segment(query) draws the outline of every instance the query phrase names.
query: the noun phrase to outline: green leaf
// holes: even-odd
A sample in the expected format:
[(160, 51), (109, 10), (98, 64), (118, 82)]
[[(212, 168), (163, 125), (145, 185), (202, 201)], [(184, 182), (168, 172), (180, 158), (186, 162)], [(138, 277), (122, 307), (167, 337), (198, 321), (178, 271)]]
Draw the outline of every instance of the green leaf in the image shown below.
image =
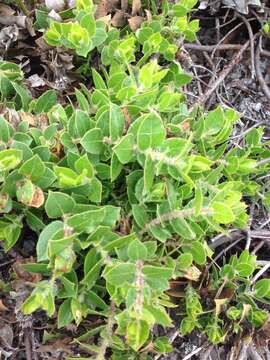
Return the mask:
[(72, 169), (65, 167), (55, 166), (54, 169), (54, 171), (58, 179), (59, 187), (63, 188), (67, 188), (76, 186), (81, 185), (83, 180), (83, 176), (81, 175), (76, 174)]
[(241, 277), (246, 277), (250, 276), (254, 272), (255, 268), (256, 267), (249, 263), (239, 262), (241, 263), (236, 264), (235, 269)]
[(144, 192), (145, 194), (149, 194), (152, 188), (154, 180), (155, 174), (155, 167), (150, 155), (147, 155), (146, 158), (144, 165)]
[(96, 89), (105, 89), (107, 88), (105, 83), (103, 79), (99, 73), (93, 68), (92, 69), (92, 75), (94, 83)]
[(21, 227), (15, 224), (10, 224), (7, 226), (5, 226), (3, 230), (0, 227), (0, 236), (3, 236), (4, 240), (4, 248), (5, 252), (9, 251), (15, 245), (19, 238), (21, 234)]
[(88, 101), (84, 95), (80, 90), (76, 89), (75, 88), (75, 92), (76, 98), (77, 100), (81, 110), (86, 111), (84, 112), (89, 113), (90, 111), (90, 106)]
[(184, 247), (184, 251), (192, 254), (193, 258), (196, 263), (200, 265), (204, 265), (206, 261), (206, 254), (205, 249), (202, 243), (198, 241), (193, 241), (192, 243), (191, 241), (190, 247)]
[(164, 309), (164, 308), (156, 306), (150, 305), (144, 305), (145, 308), (154, 316), (156, 323), (165, 327), (171, 327), (172, 325), (172, 321), (169, 316)]
[(195, 323), (194, 319), (187, 317), (186, 317), (182, 319), (180, 326), (180, 331), (183, 336), (184, 336), (192, 332), (196, 325), (196, 321)]
[(103, 259), (101, 259), (94, 265), (92, 267), (85, 275), (85, 276), (81, 282), (82, 284), (86, 285), (88, 289), (90, 289), (94, 286), (96, 281), (100, 276), (101, 266), (102, 268), (103, 263)]
[(129, 322), (127, 326), (127, 341), (128, 343), (134, 351), (138, 351), (144, 344), (147, 340), (149, 336), (150, 329), (148, 324), (146, 321), (137, 319)]
[(258, 281), (257, 281), (255, 285), (255, 293), (258, 298), (270, 298), (270, 279), (262, 279)]
[(66, 214), (72, 213), (72, 211), (74, 208), (76, 204), (72, 197), (64, 193), (59, 192), (55, 192), (49, 191), (48, 196), (48, 197), (45, 204), (45, 208), (47, 215), (51, 218), (57, 218), (62, 216)]
[(71, 323), (74, 320), (73, 315), (71, 311), (71, 299), (66, 299), (60, 306), (58, 311), (57, 318), (57, 327), (60, 328), (64, 327)]
[(228, 224), (232, 223), (235, 219), (235, 215), (233, 213), (231, 209), (227, 204), (219, 202), (215, 202), (212, 204), (211, 205), (213, 209), (213, 219), (219, 223), (222, 224)]
[(102, 133), (100, 129), (99, 128), (95, 128), (88, 131), (83, 137), (80, 142), (84, 149), (88, 152), (92, 154), (99, 154), (103, 152), (104, 151), (104, 147)]
[(12, 128), (9, 124), (4, 118), (3, 116), (0, 116), (0, 140), (6, 143), (8, 142), (11, 137), (13, 133), (14, 132)]
[(124, 128), (125, 122), (125, 120), (123, 112), (122, 112), (120, 107), (112, 103), (109, 104), (109, 109), (108, 113), (109, 117), (109, 130), (110, 136), (112, 141), (115, 141), (122, 136)]
[(105, 210), (104, 208), (100, 208), (96, 210), (91, 210), (77, 214), (76, 214), (72, 216), (67, 219), (67, 225), (73, 228), (75, 232), (81, 232), (83, 231), (89, 233), (95, 229), (96, 227), (102, 223), (105, 216)]
[(123, 236), (109, 242), (103, 246), (103, 248), (104, 250), (109, 252), (115, 249), (118, 249), (129, 245), (135, 238), (135, 234), (133, 233), (130, 234), (125, 236)]
[(7, 171), (13, 169), (22, 161), (23, 155), (22, 151), (17, 149), (8, 149), (6, 150), (1, 150), (0, 153), (0, 172), (5, 171)]
[(135, 155), (134, 148), (135, 142), (134, 137), (132, 134), (128, 134), (123, 137), (120, 140), (113, 148), (113, 150), (122, 164), (126, 164), (130, 162), (135, 159)]
[(183, 253), (185, 254), (181, 254), (177, 259), (177, 264), (179, 264), (179, 268), (182, 270), (186, 270), (191, 266), (193, 261), (193, 257), (191, 253)]
[(111, 182), (114, 182), (121, 173), (123, 168), (123, 166), (119, 160), (116, 154), (114, 153), (113, 153), (111, 158), (110, 171), (110, 176)]
[(193, 230), (192, 228), (187, 221), (183, 218), (177, 218), (170, 221), (170, 222), (175, 232), (185, 239), (194, 239), (196, 238), (196, 234)]
[(135, 277), (135, 264), (129, 263), (121, 263), (116, 265), (115, 265), (104, 274), (104, 276), (107, 282), (115, 286), (121, 286), (126, 282), (130, 283), (134, 281)]
[(76, 109), (70, 118), (67, 125), (68, 134), (74, 139), (77, 141), (79, 138), (83, 137), (85, 133), (89, 130), (93, 128), (94, 124), (92, 120), (90, 118), (87, 112), (83, 111), (79, 109)]
[(22, 109), (26, 111), (27, 109), (28, 111), (28, 106), (32, 98), (31, 95), (27, 89), (17, 83), (13, 81), (11, 83), (14, 88), (16, 92), (19, 97)]
[(50, 223), (42, 230), (42, 231), (39, 236), (36, 248), (37, 256), (37, 260), (40, 261), (44, 261), (48, 260), (48, 257), (47, 252), (49, 240), (50, 240), (57, 234), (59, 230), (63, 229), (64, 224), (60, 221), (54, 221)]
[(98, 179), (94, 177), (91, 181), (89, 185), (90, 192), (89, 195), (89, 200), (95, 203), (99, 203), (101, 202), (102, 194), (102, 184)]
[(195, 209), (194, 215), (197, 216), (199, 216), (201, 211), (201, 209), (203, 205), (203, 196), (202, 189), (200, 185), (201, 184), (196, 184), (195, 191), (194, 205)]
[(36, 102), (34, 107), (34, 111), (36, 114), (45, 113), (49, 112), (49, 111), (57, 102), (57, 94), (55, 90), (48, 90), (40, 96)]
[(146, 208), (142, 205), (133, 204), (132, 207), (132, 213), (136, 222), (137, 223), (139, 227), (143, 228), (149, 221), (149, 217), (146, 211)]
[(42, 178), (45, 172), (45, 166), (44, 164), (38, 155), (35, 155), (29, 159), (25, 162), (23, 164), (20, 168), (19, 170), (19, 174), (21, 174), (28, 178), (30, 178), (32, 182), (36, 182)]
[(86, 153), (85, 155), (81, 156), (75, 163), (75, 169), (79, 174), (83, 173), (84, 174), (90, 179), (92, 179), (94, 175), (94, 170), (93, 166), (88, 157)]
[(140, 150), (145, 150), (149, 148), (155, 148), (162, 145), (163, 141), (164, 141), (166, 136), (166, 132), (162, 121), (160, 117), (155, 114), (151, 113), (151, 114), (144, 115), (144, 117), (140, 124), (137, 135), (137, 143)]
[(166, 267), (162, 267), (149, 265), (144, 265), (142, 269), (142, 273), (145, 275), (145, 279), (148, 284), (155, 289), (156, 289), (164, 291), (164, 290), (168, 289), (169, 285), (168, 281), (172, 276), (173, 272), (172, 269)]
[(168, 338), (169, 337), (163, 336), (165, 337), (160, 337), (155, 340), (154, 342), (155, 350), (156, 348), (159, 353), (168, 353), (173, 351), (173, 347), (170, 342)]
[(147, 249), (145, 245), (137, 239), (134, 239), (130, 244), (128, 248), (128, 252), (127, 252), (129, 259), (134, 261), (139, 260), (145, 260), (147, 257)]

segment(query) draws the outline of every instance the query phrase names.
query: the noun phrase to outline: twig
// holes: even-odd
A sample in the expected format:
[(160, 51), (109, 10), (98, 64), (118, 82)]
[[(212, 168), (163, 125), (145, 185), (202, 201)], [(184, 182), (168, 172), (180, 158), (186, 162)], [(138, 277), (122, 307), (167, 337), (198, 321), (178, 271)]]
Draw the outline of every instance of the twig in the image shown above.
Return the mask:
[(259, 277), (263, 275), (268, 269), (270, 266), (270, 261), (266, 264), (265, 264), (263, 268), (257, 273), (256, 274), (253, 278), (251, 282), (253, 284), (257, 281)]
[(247, 343), (243, 342), (242, 345), (240, 352), (237, 358), (237, 360), (246, 360), (247, 358), (247, 353), (248, 347), (249, 345)]
[(203, 346), (202, 346), (200, 347), (199, 347), (194, 350), (183, 358), (182, 360), (186, 360), (190, 359), (196, 354), (200, 352), (203, 348)]
[(248, 347), (248, 351), (247, 351), (249, 359), (254, 360), (263, 360), (263, 359), (260, 355), (256, 350), (253, 345), (251, 345)]
[(199, 97), (197, 101), (192, 107), (190, 110), (191, 112), (198, 106), (204, 105), (205, 103), (211, 95), (224, 80), (232, 70), (235, 65), (239, 63), (243, 55), (243, 54), (248, 47), (251, 41), (247, 41), (238, 52), (234, 56), (227, 66), (222, 70), (219, 76), (213, 83), (210, 89), (208, 89), (204, 95)]
[[(269, 158), (265, 158), (257, 162), (257, 166), (262, 166), (270, 162), (270, 156)], [(269, 99), (270, 101), (270, 98)]]
[(254, 45), (254, 38), (253, 40), (254, 35), (250, 24), (248, 20), (243, 16), (239, 15), (239, 16), (245, 24), (247, 28), (249, 36), (250, 42), (250, 47), (251, 65), (251, 78), (254, 79), (255, 75), (255, 69), (254, 52), (255, 54)]
[(32, 348), (30, 338), (30, 331), (31, 331), (28, 327), (26, 330), (25, 328), (24, 336), (24, 340), (25, 350), (26, 360), (32, 360)]
[[(219, 246), (229, 242), (237, 241), (240, 236), (244, 239), (245, 230), (232, 229), (230, 230), (229, 231), (229, 235), (224, 234), (220, 234), (215, 237), (212, 239), (210, 245), (209, 245), (211, 249), (215, 249)], [(253, 238), (263, 239), (266, 240), (270, 240), (270, 231), (264, 230), (251, 230), (249, 235)]]
[(13, 260), (10, 260), (0, 264), (0, 268), (2, 267), (6, 267), (5, 266), (13, 263), (14, 261), (15, 263), (15, 259), (11, 259)]
[(256, 51), (255, 58), (255, 68), (257, 79), (259, 83), (261, 88), (268, 100), (270, 100), (270, 90), (265, 81), (262, 74), (260, 66), (260, 55), (261, 51), (262, 35), (260, 35)]
[[(215, 66), (211, 58), (207, 53), (206, 51), (203, 51), (203, 54), (206, 60), (210, 66), (213, 71), (215, 68)], [(196, 38), (197, 45), (201, 45), (200, 41), (197, 39)]]
[(231, 244), (225, 248), (225, 249), (218, 253), (218, 255), (214, 258), (214, 262), (215, 262), (221, 257), (229, 250), (239, 243), (240, 241), (244, 239), (244, 237), (240, 237), (240, 238), (236, 240)]
[(270, 352), (268, 348), (268, 346), (265, 346), (264, 350), (266, 355), (266, 360), (270, 360)]
[[(145, 226), (140, 232), (140, 235), (142, 235), (152, 226), (159, 225), (163, 223), (164, 222), (173, 220), (179, 218), (183, 218), (188, 217), (194, 215), (196, 209), (192, 208), (191, 209), (177, 210), (172, 211), (168, 213), (166, 213), (152, 220), (148, 223)], [(205, 207), (200, 210), (200, 214), (209, 215), (211, 215), (213, 210), (209, 207)]]
[(245, 249), (248, 250), (249, 250), (251, 243), (252, 236), (251, 235), (251, 230), (250, 228), (252, 224), (254, 211), (254, 204), (253, 202), (250, 208), (250, 215), (248, 223), (248, 229), (246, 230), (247, 234), (247, 239)]
[(223, 43), (225, 39), (229, 37), (234, 31), (243, 25), (243, 23), (240, 23), (238, 24), (227, 33), (225, 35), (215, 46), (212, 52), (211, 57), (212, 59), (214, 56), (215, 52), (216, 52), (219, 45)]
[(16, 0), (16, 2), (18, 6), (24, 14), (24, 15), (29, 16), (30, 14), (29, 10), (27, 9), (26, 5), (25, 5), (23, 0)]
[(200, 360), (209, 360), (209, 357), (213, 349), (213, 345), (210, 345), (206, 350), (200, 357)]
[(255, 128), (256, 128), (265, 124), (265, 121), (261, 121), (257, 123), (254, 124), (254, 125), (247, 127), (249, 128), (239, 134), (234, 136), (230, 137), (230, 140), (234, 140), (235, 139), (244, 137), (244, 136)]
[[(216, 47), (216, 45), (202, 45), (190, 43), (186, 43), (185, 42), (184, 47), (186, 50), (191, 50), (208, 52), (212, 52)], [(217, 48), (218, 51), (225, 51), (236, 50), (240, 50), (242, 46), (241, 44), (220, 44)], [(261, 51), (261, 55), (265, 56), (270, 58), (270, 51), (263, 49)], [(250, 49), (246, 49), (247, 52)]]
[(97, 355), (95, 359), (96, 360), (104, 360), (105, 358), (106, 353), (107, 349), (110, 344), (108, 338), (110, 338), (113, 334), (113, 328), (115, 321), (115, 305), (112, 301), (110, 309), (111, 311), (106, 328), (107, 332), (107, 336), (103, 339), (99, 347), (100, 347), (99, 353)]

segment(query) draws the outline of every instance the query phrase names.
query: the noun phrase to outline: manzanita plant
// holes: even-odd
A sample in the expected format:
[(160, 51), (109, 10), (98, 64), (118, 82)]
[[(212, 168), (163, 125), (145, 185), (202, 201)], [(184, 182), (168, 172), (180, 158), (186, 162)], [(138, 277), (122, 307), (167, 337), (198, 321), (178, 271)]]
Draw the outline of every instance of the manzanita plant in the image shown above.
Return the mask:
[[(194, 39), (198, 24), (188, 18), (194, 2), (187, 1), (172, 5), (165, 3), (163, 13), (145, 22), (137, 32), (121, 36), (118, 30), (110, 29), (98, 45), (93, 39), (95, 32), (92, 3), (77, 1), (74, 23), (52, 23), (44, 38), (52, 45), (62, 45), (76, 50), (79, 55), (86, 56), (93, 46), (98, 46), (101, 55), (102, 71), (91, 69), (94, 86), (90, 91), (83, 84), (75, 92), (76, 101), (64, 107), (58, 104), (56, 91), (49, 90), (40, 97), (17, 106), (20, 122), (14, 127), (4, 117), (0, 116), (0, 171), (1, 177), (0, 200), (0, 236), (7, 252), (19, 240), (22, 229), (26, 226), (37, 234), (37, 262), (24, 265), (26, 271), (42, 273), (43, 281), (33, 284), (34, 290), (22, 306), (23, 313), (29, 314), (38, 309), (44, 309), (51, 318), (57, 313), (58, 328), (63, 328), (73, 321), (78, 325), (92, 314), (104, 318), (104, 323), (75, 340), (97, 355), (96, 359), (104, 359), (108, 348), (113, 359), (120, 359), (124, 353), (135, 359), (138, 352), (150, 353), (171, 351), (171, 345), (166, 337), (155, 338), (152, 331), (154, 326), (172, 327), (173, 323), (167, 310), (180, 305), (182, 319), (178, 330), (184, 335), (196, 328), (205, 333), (212, 343), (222, 342), (230, 335), (244, 330), (247, 322), (254, 327), (261, 327), (267, 319), (267, 313), (259, 308), (257, 300), (265, 302), (270, 298), (270, 280), (266, 278), (253, 283), (252, 276), (257, 267), (255, 257), (245, 250), (220, 266), (211, 263), (213, 253), (207, 241), (217, 233), (225, 233), (231, 226), (245, 230), (248, 220), (244, 197), (256, 197), (266, 190), (253, 180), (255, 176), (269, 172), (269, 164), (261, 159), (269, 158), (268, 144), (262, 142), (263, 128), (254, 129), (245, 136), (243, 147), (228, 146), (230, 137), (239, 116), (234, 110), (218, 106), (207, 114), (201, 107), (189, 112), (182, 89), (192, 78), (183, 70), (176, 58), (177, 44), (184, 38)], [(4, 100), (24, 93), (21, 72), (11, 64), (2, 61), (0, 65), (1, 73), (13, 87), (12, 94), (2, 94)], [(169, 288), (172, 281), (180, 278), (184, 281), (183, 298), (177, 303), (171, 299)], [(98, 336), (97, 344), (83, 344), (93, 336)], [(202, 290), (207, 291), (207, 300), (201, 296)], [(203, 278), (207, 266), (208, 278)]]

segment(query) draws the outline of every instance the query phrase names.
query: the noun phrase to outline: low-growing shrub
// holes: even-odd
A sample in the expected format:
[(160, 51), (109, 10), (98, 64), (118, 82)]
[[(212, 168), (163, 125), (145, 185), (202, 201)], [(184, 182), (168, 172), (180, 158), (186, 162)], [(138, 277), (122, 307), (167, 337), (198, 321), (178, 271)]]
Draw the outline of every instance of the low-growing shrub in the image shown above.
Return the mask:
[[(212, 261), (213, 252), (207, 241), (218, 233), (226, 233), (230, 227), (245, 229), (248, 222), (247, 203), (265, 191), (256, 180), (256, 176), (266, 174), (268, 170), (269, 144), (262, 142), (263, 128), (253, 129), (246, 134), (242, 147), (232, 145), (229, 139), (240, 116), (234, 110), (219, 106), (206, 113), (201, 107), (189, 112), (182, 89), (192, 78), (183, 70), (177, 59), (177, 43), (185, 37), (192, 41), (198, 26), (197, 21), (190, 21), (189, 14), (194, 4), (187, 1), (174, 5), (164, 4), (163, 13), (143, 23), (138, 31), (121, 36), (119, 31), (112, 28), (104, 32), (103, 41), (95, 43), (93, 8), (92, 3), (78, 1), (75, 22), (60, 24), (53, 21), (44, 37), (51, 45), (62, 45), (76, 50), (79, 55), (86, 56), (96, 45), (101, 55), (102, 72), (92, 69), (94, 87), (90, 90), (83, 84), (75, 92), (75, 98), (72, 104), (64, 106), (58, 105), (56, 92), (50, 89), (37, 99), (32, 99), (22, 85), (22, 73), (17, 65), (4, 62), (0, 64), (0, 80), (9, 86), (1, 94), (8, 107), (15, 107), (20, 121), (15, 125), (10, 123), (7, 116), (0, 116), (0, 169), (1, 179), (0, 208), (2, 215), (0, 222), (0, 235), (6, 251), (10, 250), (22, 235), (22, 229), (27, 228), (36, 234), (37, 262), (23, 265), (27, 271), (42, 273), (43, 281), (33, 284), (34, 290), (22, 306), (23, 313), (29, 314), (38, 309), (44, 309), (51, 318), (57, 314), (58, 327), (62, 328), (74, 321), (78, 326), (89, 315), (104, 318), (103, 324), (76, 339), (79, 344), (94, 336), (98, 337), (96, 344), (87, 344), (87, 349), (98, 354), (97, 359), (103, 359), (108, 348), (112, 350), (112, 359), (119, 359), (126, 354), (135, 359), (137, 351), (162, 353), (172, 350), (167, 337), (154, 337), (152, 330), (155, 326), (172, 327), (173, 323), (167, 310), (180, 305), (181, 323), (177, 325), (182, 334), (188, 334), (195, 328), (206, 334), (211, 343), (220, 343), (234, 333), (239, 333), (248, 327), (261, 327), (269, 315), (258, 306), (258, 301), (266, 302), (270, 297), (270, 279), (264, 279), (254, 282), (252, 276), (257, 268), (256, 258), (246, 250), (232, 257), (220, 267)], [(182, 278), (183, 294), (179, 301), (173, 301), (170, 290), (174, 281)], [(83, 25), (90, 23), (91, 29)]]

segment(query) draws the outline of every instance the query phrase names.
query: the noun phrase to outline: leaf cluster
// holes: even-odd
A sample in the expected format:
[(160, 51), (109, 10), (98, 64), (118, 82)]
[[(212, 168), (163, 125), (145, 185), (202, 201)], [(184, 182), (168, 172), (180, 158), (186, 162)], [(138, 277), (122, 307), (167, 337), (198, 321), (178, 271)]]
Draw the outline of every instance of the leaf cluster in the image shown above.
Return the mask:
[[(233, 110), (219, 106), (208, 112), (198, 108), (190, 113), (182, 87), (191, 81), (191, 76), (183, 70), (177, 59), (177, 42), (182, 39), (194, 40), (198, 22), (190, 19), (190, 13), (196, 2), (188, 0), (172, 5), (165, 3), (162, 14), (143, 23), (136, 33), (124, 33), (112, 28), (107, 28), (104, 22), (94, 20), (92, 2), (80, 0), (77, 4), (72, 22), (51, 22), (44, 38), (49, 44), (73, 49), (81, 56), (86, 56), (95, 46), (99, 49), (101, 64), (100, 71), (92, 69), (93, 88), (89, 91), (83, 83), (74, 93), (74, 101), (64, 107), (57, 102), (57, 93), (50, 89), (37, 99), (26, 98), (20, 69), (12, 63), (0, 62), (0, 81), (9, 86), (11, 92), (0, 92), (8, 107), (16, 108), (20, 122), (13, 126), (6, 117), (0, 116), (0, 237), (7, 252), (21, 239), (22, 231), (26, 226), (37, 235), (37, 262), (23, 265), (27, 271), (41, 273), (43, 277), (21, 308), (27, 315), (40, 308), (50, 316), (57, 314), (58, 327), (63, 328), (73, 321), (79, 326), (87, 316), (96, 315), (104, 318), (104, 324), (77, 338), (79, 344), (97, 335), (105, 356), (106, 348), (112, 348), (114, 359), (127, 352), (134, 360), (138, 351), (165, 352), (172, 350), (167, 338), (154, 338), (152, 330), (154, 326), (172, 327), (173, 323), (166, 309), (176, 307), (169, 294), (171, 280), (184, 279), (184, 298), (180, 303), (183, 315), (180, 326), (183, 335), (196, 328), (206, 333), (211, 343), (223, 342), (227, 336), (244, 331), (246, 322), (257, 328), (266, 321), (267, 314), (257, 306), (257, 301), (267, 301), (270, 296), (270, 280), (263, 279), (254, 284), (251, 277), (258, 268), (255, 257), (246, 251), (234, 256), (220, 268), (216, 266), (210, 267), (207, 288), (209, 298), (207, 302), (200, 298), (202, 273), (211, 262), (213, 253), (208, 240), (218, 233), (226, 233), (230, 227), (244, 229), (248, 226), (247, 199), (263, 198), (265, 206), (269, 206), (267, 188), (256, 181), (256, 177), (265, 175), (269, 170), (269, 163), (260, 160), (269, 158), (269, 143), (262, 141), (263, 128), (252, 129), (244, 138), (242, 147), (231, 145), (230, 138), (240, 115)], [(99, 354), (100, 346), (87, 344), (89, 350)]]

